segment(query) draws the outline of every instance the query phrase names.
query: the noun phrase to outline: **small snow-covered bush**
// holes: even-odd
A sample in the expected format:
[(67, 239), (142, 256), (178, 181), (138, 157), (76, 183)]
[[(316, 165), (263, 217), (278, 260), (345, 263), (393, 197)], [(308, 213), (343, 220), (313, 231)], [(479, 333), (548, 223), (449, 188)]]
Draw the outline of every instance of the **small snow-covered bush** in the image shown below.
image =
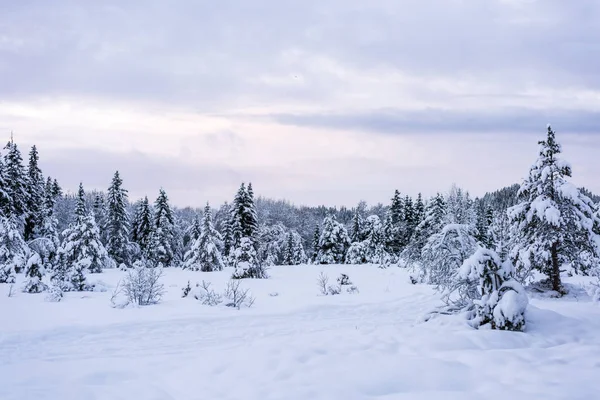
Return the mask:
[(265, 266), (259, 263), (253, 241), (249, 238), (245, 237), (241, 239), (239, 247), (234, 250), (233, 255), (233, 263), (235, 270), (232, 275), (232, 279), (243, 279), (247, 278), (264, 279), (268, 278)]
[(122, 283), (120, 283), (122, 293), (125, 297), (128, 304), (132, 304), (140, 306), (155, 304), (160, 301), (164, 293), (164, 285), (160, 283), (163, 272), (162, 268), (154, 268), (148, 267), (146, 262), (140, 261), (136, 261), (133, 266), (128, 272)]
[(45, 298), (45, 301), (52, 302), (59, 302), (62, 300), (64, 296), (63, 291), (60, 285), (54, 284), (49, 287), (48, 292)]
[(198, 300), (204, 305), (211, 306), (215, 306), (222, 303), (223, 299), (221, 295), (213, 290), (211, 283), (203, 280), (201, 284), (197, 284), (193, 291), (193, 297)]
[(230, 280), (227, 285), (225, 290), (224, 295), (229, 301), (225, 306), (239, 309), (243, 306), (251, 307), (254, 303), (255, 299), (251, 295), (248, 289), (240, 288), (240, 280)]
[(42, 280), (44, 273), (44, 267), (41, 258), (38, 253), (33, 252), (26, 265), (26, 270), (25, 275), (27, 279), (24, 286), (22, 290), (25, 293), (40, 293), (47, 290), (47, 286)]
[(338, 295), (341, 293), (342, 289), (340, 285), (329, 285), (327, 289), (327, 293), (330, 295)]
[(329, 277), (323, 272), (321, 272), (318, 277), (317, 280), (317, 284), (319, 288), (320, 293), (323, 295), (327, 295), (328, 293), (328, 287)]
[(358, 294), (359, 292), (359, 290), (357, 286), (352, 285), (346, 289), (347, 293), (352, 294)]
[(528, 305), (528, 298), (522, 285), (513, 278), (513, 266), (508, 262), (502, 262), (499, 257), (494, 251), (482, 248), (478, 248), (476, 252), (464, 262), (458, 275), (463, 279), (472, 283), (476, 283), (480, 298), (472, 300), (475, 308), (474, 324), (478, 326), (490, 324), (493, 329), (519, 331), (523, 330), (525, 326), (525, 312)]
[(182, 288), (182, 298), (186, 298), (188, 296), (192, 289), (190, 283), (189, 279), (186, 286)]
[(346, 274), (342, 273), (337, 279), (338, 284), (342, 286), (351, 285), (352, 285), (352, 282), (350, 280), (349, 276)]

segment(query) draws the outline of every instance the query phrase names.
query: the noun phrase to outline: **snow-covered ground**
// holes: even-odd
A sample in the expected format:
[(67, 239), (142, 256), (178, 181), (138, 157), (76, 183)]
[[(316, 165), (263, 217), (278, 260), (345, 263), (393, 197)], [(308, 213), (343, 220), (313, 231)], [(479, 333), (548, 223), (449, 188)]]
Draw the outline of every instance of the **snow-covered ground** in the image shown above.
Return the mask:
[[(61, 303), (44, 302), (45, 295), (16, 294), (8, 298), (8, 285), (0, 285), (0, 400), (24, 399), (91, 400), (234, 399), (238, 400), (299, 399), (437, 399), (597, 399), (600, 392), (600, 307), (584, 295), (562, 299), (531, 299), (526, 333), (473, 330), (459, 316), (442, 317), (421, 324), (418, 317), (440, 303), (431, 287), (410, 284), (406, 271), (396, 268), (382, 270), (372, 266), (299, 266), (271, 268), (271, 279), (242, 281), (257, 298), (253, 308), (240, 310), (204, 306), (192, 298), (181, 298), (181, 288), (189, 281), (209, 280), (221, 291), (232, 270), (213, 273), (167, 270), (164, 279), (167, 292), (161, 304), (138, 308), (115, 309), (110, 307), (111, 289), (103, 293), (69, 293)], [(319, 297), (316, 281), (320, 271), (325, 271), (333, 282), (342, 271), (348, 274), (361, 293)], [(123, 272), (115, 270), (91, 277), (111, 287), (123, 276)]]

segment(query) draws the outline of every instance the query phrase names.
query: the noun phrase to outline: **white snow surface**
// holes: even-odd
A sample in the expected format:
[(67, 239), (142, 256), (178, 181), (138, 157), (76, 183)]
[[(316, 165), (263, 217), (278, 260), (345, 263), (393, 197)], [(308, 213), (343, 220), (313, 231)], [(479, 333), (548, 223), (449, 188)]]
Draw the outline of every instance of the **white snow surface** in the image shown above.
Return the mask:
[[(163, 282), (167, 292), (161, 304), (137, 308), (115, 309), (110, 307), (111, 288), (125, 275), (121, 270), (110, 270), (89, 277), (89, 282), (102, 281), (109, 291), (88, 293), (66, 293), (62, 303), (44, 302), (45, 294), (26, 294), (14, 289), (15, 295), (8, 298), (9, 285), (0, 285), (0, 400), (77, 400), (160, 400), (229, 399), (244, 400), (295, 399), (326, 400), (457, 399), (596, 399), (600, 388), (600, 306), (582, 295), (560, 299), (531, 298), (527, 315), (528, 323), (525, 333), (472, 329), (462, 316), (442, 316), (421, 324), (421, 315), (439, 304), (439, 296), (427, 285), (410, 285), (407, 271), (397, 268), (380, 269), (373, 265), (344, 265), (310, 266), (303, 265), (270, 268), (268, 280), (242, 280), (242, 286), (250, 289), (256, 300), (252, 308), (207, 307), (192, 298), (181, 298), (181, 288), (189, 282), (212, 281), (215, 290), (222, 291), (233, 270), (205, 273), (166, 268)], [(348, 274), (360, 293), (318, 296), (317, 275), (323, 270), (333, 283), (341, 272)]]

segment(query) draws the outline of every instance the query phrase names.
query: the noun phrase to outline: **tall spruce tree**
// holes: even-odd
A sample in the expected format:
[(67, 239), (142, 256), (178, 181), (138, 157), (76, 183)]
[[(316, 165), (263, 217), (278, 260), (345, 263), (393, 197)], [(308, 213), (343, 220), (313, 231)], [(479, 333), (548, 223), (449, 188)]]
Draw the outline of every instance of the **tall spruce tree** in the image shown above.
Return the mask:
[(320, 228), (319, 224), (315, 224), (315, 227), (313, 235), (312, 244), (312, 250), (311, 261), (314, 263), (318, 262), (317, 261), (319, 250), (320, 232)]
[(25, 218), (29, 214), (28, 203), (28, 180), (21, 154), (16, 144), (11, 140), (5, 147), (4, 163), (6, 184), (6, 192), (10, 201), (8, 209), (9, 214), (17, 224), (17, 228), (21, 230), (25, 222)]
[(123, 182), (117, 170), (113, 178), (107, 194), (107, 209), (106, 222), (107, 244), (106, 248), (110, 257), (112, 257), (118, 265), (123, 264), (128, 264), (130, 260), (129, 254), (130, 250), (129, 239), (129, 233), (130, 221), (127, 209), (128, 203), (128, 191), (121, 186)]
[(132, 223), (131, 234), (131, 240), (138, 245), (142, 254), (147, 254), (148, 249), (150, 244), (154, 227), (154, 219), (151, 207), (147, 195), (137, 205)]
[(518, 204), (510, 208), (508, 213), (512, 223), (513, 240), (514, 244), (510, 254), (518, 269), (536, 270), (548, 276), (552, 290), (561, 294), (565, 292), (561, 280), (561, 267), (567, 265), (577, 272), (586, 273), (598, 266), (599, 259), (598, 238), (594, 228), (597, 221), (594, 215), (595, 207), (592, 201), (567, 180), (572, 176), (571, 166), (559, 157), (561, 146), (556, 140), (555, 133), (548, 125), (546, 140), (539, 142), (540, 150), (538, 159), (530, 169), (528, 176), (521, 186), (518, 193)]
[(363, 231), (363, 221), (358, 208), (357, 208), (354, 213), (353, 217), (352, 222), (350, 237), (351, 242), (359, 242), (363, 240), (362, 229)]
[(22, 237), (13, 219), (2, 215), (0, 218), (0, 283), (14, 283), (16, 278), (16, 274), (20, 272), (25, 268), (29, 253), (29, 249)]
[(161, 265), (167, 267), (173, 266), (175, 254), (174, 253), (174, 225), (175, 221), (168, 199), (166, 192), (161, 188), (157, 199), (154, 205), (154, 227), (151, 242), (148, 251), (150, 252), (149, 257), (156, 265)]
[(350, 240), (345, 227), (335, 219), (335, 215), (330, 215), (325, 218), (322, 225), (321, 234), (319, 240), (319, 248), (317, 258), (317, 263), (322, 264), (340, 264), (344, 262), (347, 249), (350, 245)]
[(45, 184), (43, 175), (39, 165), (39, 155), (35, 144), (29, 154), (29, 162), (27, 170), (27, 206), (28, 212), (25, 219), (24, 234), (24, 240), (28, 241), (34, 238), (37, 230), (41, 226), (44, 216), (44, 200)]

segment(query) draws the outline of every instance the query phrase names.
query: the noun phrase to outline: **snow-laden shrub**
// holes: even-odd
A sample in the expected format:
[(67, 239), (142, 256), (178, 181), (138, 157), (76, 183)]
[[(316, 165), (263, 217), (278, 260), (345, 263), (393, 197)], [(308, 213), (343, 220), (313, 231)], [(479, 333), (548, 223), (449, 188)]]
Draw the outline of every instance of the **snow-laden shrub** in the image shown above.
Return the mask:
[(64, 295), (63, 291), (60, 285), (54, 284), (53, 284), (49, 286), (49, 288), (46, 297), (45, 296), (45, 301), (50, 302), (59, 302), (63, 299)]
[(146, 261), (136, 261), (123, 280), (117, 286), (111, 300), (114, 306), (121, 308), (131, 304), (139, 306), (149, 305), (158, 303), (161, 299), (164, 293), (164, 286), (160, 281), (163, 274), (162, 268), (155, 268), (149, 267)]
[(231, 279), (228, 283), (225, 290), (224, 295), (228, 301), (225, 305), (228, 307), (236, 308), (239, 310), (243, 306), (250, 307), (254, 304), (255, 298), (250, 294), (249, 290), (240, 287), (240, 281)]
[(319, 288), (319, 292), (323, 295), (327, 295), (328, 293), (328, 287), (329, 277), (323, 272), (321, 272), (318, 277), (317, 280), (317, 284)]
[(16, 279), (16, 274), (20, 272), (25, 267), (28, 257), (29, 250), (14, 222), (10, 219), (2, 216), (0, 219), (0, 283), (14, 283)]
[(233, 251), (233, 262), (235, 269), (231, 279), (243, 279), (247, 278), (262, 279), (268, 278), (265, 267), (258, 262), (257, 256), (253, 241), (249, 238), (245, 237), (240, 240), (240, 245)]
[(38, 253), (33, 253), (29, 259), (26, 265), (25, 271), (26, 281), (23, 287), (22, 291), (26, 293), (40, 293), (47, 290), (47, 286), (42, 280), (45, 272), (41, 257)]
[(473, 321), (476, 326), (490, 324), (493, 329), (519, 331), (523, 330), (525, 326), (525, 313), (528, 303), (528, 298), (522, 285), (513, 278), (513, 266), (508, 262), (502, 262), (499, 257), (493, 250), (478, 248), (476, 252), (464, 262), (458, 275), (469, 284), (476, 284), (477, 291), (480, 297), (472, 300), (475, 307), (475, 314)]
[(200, 301), (204, 305), (211, 306), (215, 306), (223, 302), (222, 296), (213, 290), (211, 283), (203, 280), (201, 284), (197, 283), (194, 289), (192, 290), (192, 294), (195, 299)]
[(346, 264), (364, 264), (368, 263), (367, 256), (367, 244), (364, 242), (353, 242), (350, 246), (347, 252), (346, 257)]
[(337, 279), (338, 284), (342, 286), (348, 285), (352, 285), (352, 283), (350, 280), (349, 276), (346, 274), (342, 273)]
[(439, 290), (445, 291), (452, 290), (456, 282), (456, 274), (466, 260), (474, 253), (477, 248), (475, 233), (472, 226), (464, 224), (450, 224), (445, 226), (440, 232), (433, 235), (429, 238), (423, 249), (420, 266), (422, 279), (427, 283), (432, 284), (437, 286)]

